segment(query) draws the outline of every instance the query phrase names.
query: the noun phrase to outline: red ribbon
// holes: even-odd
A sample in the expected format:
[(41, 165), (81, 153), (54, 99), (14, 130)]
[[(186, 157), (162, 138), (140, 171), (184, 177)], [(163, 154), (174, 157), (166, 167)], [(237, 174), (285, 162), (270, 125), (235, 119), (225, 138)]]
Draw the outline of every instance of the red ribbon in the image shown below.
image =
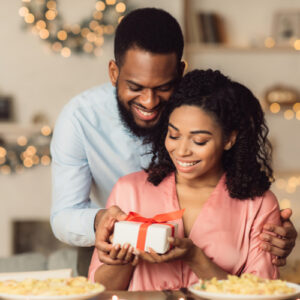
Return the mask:
[(166, 224), (166, 222), (182, 218), (185, 209), (180, 210), (168, 213), (161, 214), (155, 215), (155, 216), (151, 218), (147, 218), (142, 216), (137, 213), (133, 212), (129, 212), (128, 217), (127, 215), (126, 221), (140, 222), (144, 223), (140, 226), (139, 230), (136, 248), (142, 250), (146, 249), (145, 248), (146, 237), (148, 228), (151, 224), (164, 224), (170, 226), (172, 229), (172, 236), (174, 236), (174, 225), (170, 224)]

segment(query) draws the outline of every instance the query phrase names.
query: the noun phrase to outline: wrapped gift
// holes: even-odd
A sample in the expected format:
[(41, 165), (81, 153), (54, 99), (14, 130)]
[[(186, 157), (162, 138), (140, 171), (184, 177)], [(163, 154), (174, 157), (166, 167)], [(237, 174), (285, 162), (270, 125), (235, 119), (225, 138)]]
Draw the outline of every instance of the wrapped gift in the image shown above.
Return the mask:
[(175, 237), (177, 234), (177, 224), (168, 223), (168, 222), (181, 218), (183, 214), (184, 210), (180, 210), (174, 212), (157, 215), (152, 218), (145, 218), (134, 212), (130, 212), (125, 221), (116, 222), (114, 228), (113, 244), (119, 244), (122, 246), (127, 243), (137, 249), (149, 252), (149, 248), (151, 248), (156, 252), (160, 254), (166, 253), (170, 249), (170, 245), (168, 238), (172, 236)]

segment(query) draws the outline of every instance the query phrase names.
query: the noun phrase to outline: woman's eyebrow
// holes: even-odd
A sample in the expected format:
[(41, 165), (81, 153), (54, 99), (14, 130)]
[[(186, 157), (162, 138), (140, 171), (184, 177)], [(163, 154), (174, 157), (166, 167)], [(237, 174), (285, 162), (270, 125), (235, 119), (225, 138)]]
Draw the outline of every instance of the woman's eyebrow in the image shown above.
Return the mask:
[[(192, 134), (206, 134), (211, 135), (213, 134), (209, 131), (205, 130), (194, 130), (189, 132)], [(172, 127), (174, 130), (178, 131), (180, 130), (171, 123), (169, 123), (168, 126)]]

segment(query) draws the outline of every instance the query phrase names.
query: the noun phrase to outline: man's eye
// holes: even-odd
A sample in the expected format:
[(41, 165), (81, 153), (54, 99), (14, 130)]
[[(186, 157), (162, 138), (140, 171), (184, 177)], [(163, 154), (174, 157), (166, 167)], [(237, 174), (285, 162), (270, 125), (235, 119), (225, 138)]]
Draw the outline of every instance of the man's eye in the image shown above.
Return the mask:
[(167, 86), (162, 86), (157, 88), (157, 90), (162, 92), (166, 92), (171, 90), (173, 86), (171, 85), (165, 85)]
[(129, 86), (129, 88), (130, 90), (135, 92), (143, 90), (141, 89), (143, 88), (136, 86)]

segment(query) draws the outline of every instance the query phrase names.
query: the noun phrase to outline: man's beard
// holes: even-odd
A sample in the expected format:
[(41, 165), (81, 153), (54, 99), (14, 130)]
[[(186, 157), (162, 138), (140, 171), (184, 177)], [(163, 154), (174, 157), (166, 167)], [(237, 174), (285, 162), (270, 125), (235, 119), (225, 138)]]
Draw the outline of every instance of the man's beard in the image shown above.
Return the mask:
[[(116, 90), (116, 95), (118, 107), (119, 114), (123, 125), (132, 133), (138, 137), (141, 137), (146, 138), (152, 135), (157, 131), (159, 126), (158, 125), (159, 121), (152, 126), (146, 127), (139, 126), (135, 121), (132, 112), (126, 108), (121, 99), (118, 92), (118, 87)], [(160, 102), (160, 110), (162, 110), (165, 105), (165, 101)], [(160, 112), (158, 117), (160, 117), (161, 113)]]

